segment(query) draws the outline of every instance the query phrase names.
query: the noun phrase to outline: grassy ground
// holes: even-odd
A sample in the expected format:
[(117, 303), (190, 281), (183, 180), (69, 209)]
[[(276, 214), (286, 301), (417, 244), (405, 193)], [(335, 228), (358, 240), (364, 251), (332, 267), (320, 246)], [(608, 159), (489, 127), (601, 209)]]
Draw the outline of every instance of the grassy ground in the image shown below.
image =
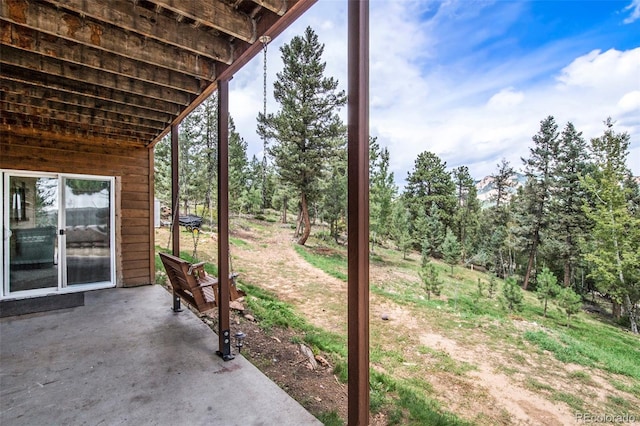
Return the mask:
[[(419, 256), (412, 253), (406, 260), (402, 254), (390, 248), (377, 247), (371, 258), (371, 321), (370, 325), (371, 413), (384, 413), (385, 424), (516, 424), (521, 420), (508, 408), (488, 408), (501, 398), (491, 387), (477, 385), (478, 379), (506, 379), (516, 388), (567, 413), (582, 412), (640, 416), (640, 340), (603, 316), (581, 312), (566, 326), (566, 318), (553, 304), (544, 318), (541, 304), (532, 293), (525, 293), (521, 312), (508, 313), (501, 300), (502, 281), (498, 280), (492, 296), (488, 291), (490, 276), (456, 266), (452, 274), (449, 265), (434, 261), (443, 284), (441, 296), (428, 300), (418, 277)], [(244, 289), (249, 293), (248, 304), (264, 328), (281, 327), (299, 330), (299, 338), (318, 352), (330, 354), (337, 377), (346, 382), (346, 339), (343, 333), (327, 331), (313, 324), (303, 306), (282, 300), (276, 292), (265, 291), (258, 282), (245, 282)], [(312, 238), (305, 248), (291, 243), (300, 259), (339, 281), (346, 282), (346, 248), (325, 240)], [(259, 251), (267, 246), (266, 238), (271, 235), (276, 223), (243, 221), (235, 227), (254, 232), (252, 240), (238, 234), (231, 239), (232, 248)], [(299, 288), (300, 298), (327, 298), (322, 315), (344, 317), (345, 304), (332, 302), (331, 289), (310, 285)], [(325, 413), (321, 416), (324, 424), (343, 424), (337, 413)], [(246, 259), (233, 259), (238, 270), (249, 273), (251, 266)], [(387, 312), (398, 321), (381, 321), (372, 313)], [(478, 292), (478, 280), (482, 281), (483, 291)]]

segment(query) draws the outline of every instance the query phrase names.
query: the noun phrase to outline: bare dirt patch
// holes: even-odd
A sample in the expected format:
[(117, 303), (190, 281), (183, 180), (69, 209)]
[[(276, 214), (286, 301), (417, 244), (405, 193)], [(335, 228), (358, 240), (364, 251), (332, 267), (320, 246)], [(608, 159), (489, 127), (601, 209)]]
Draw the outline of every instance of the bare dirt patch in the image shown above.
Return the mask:
[[(597, 411), (606, 401), (606, 394), (616, 394), (616, 390), (597, 374), (592, 375), (592, 383), (577, 382), (566, 377), (555, 377), (546, 371), (562, 371), (564, 365), (523, 354), (514, 359), (511, 347), (496, 348), (486, 344), (480, 331), (467, 335), (452, 333), (445, 335), (437, 326), (437, 321), (410, 306), (400, 304), (371, 293), (370, 311), (372, 344), (387, 350), (401, 352), (404, 361), (384, 368), (372, 362), (372, 369), (382, 369), (397, 377), (409, 377), (417, 371), (433, 388), (429, 397), (437, 400), (444, 409), (476, 424), (487, 425), (576, 425), (575, 411), (565, 403), (553, 400), (548, 391), (537, 391), (526, 384), (530, 376), (552, 389), (573, 393), (577, 386), (585, 386), (584, 394), (595, 394), (594, 401), (585, 401), (585, 410)], [(310, 265), (295, 252), (291, 228), (284, 225), (259, 223), (232, 227), (231, 238), (242, 240), (231, 244), (232, 265), (242, 281), (272, 291), (282, 300), (292, 305), (311, 324), (335, 333), (346, 334), (347, 314), (347, 284)], [(290, 330), (272, 329), (266, 333), (254, 322), (248, 321), (238, 312), (232, 319), (232, 333), (240, 329), (248, 335), (243, 353), (262, 371), (314, 414), (336, 412), (346, 420), (347, 386), (336, 379), (332, 365), (321, 365), (313, 371), (298, 345), (304, 338)], [(371, 262), (371, 283), (383, 287), (395, 283), (419, 280), (417, 276), (388, 264)], [(411, 345), (398, 348), (397, 336), (410, 336), (411, 344), (422, 345), (451, 358), (454, 363), (466, 363), (471, 369), (461, 371), (434, 370), (432, 356), (415, 350)], [(201, 235), (198, 248), (202, 260), (215, 262), (216, 244), (215, 234)], [(513, 327), (522, 331), (539, 329), (540, 325), (513, 320)], [(183, 234), (183, 248), (189, 251), (193, 243), (190, 234)], [(386, 424), (386, 414), (382, 413), (372, 418), (372, 424)], [(160, 229), (156, 241), (166, 241), (166, 230)], [(335, 254), (334, 249), (315, 247), (325, 255)], [(317, 354), (329, 360), (329, 354)]]

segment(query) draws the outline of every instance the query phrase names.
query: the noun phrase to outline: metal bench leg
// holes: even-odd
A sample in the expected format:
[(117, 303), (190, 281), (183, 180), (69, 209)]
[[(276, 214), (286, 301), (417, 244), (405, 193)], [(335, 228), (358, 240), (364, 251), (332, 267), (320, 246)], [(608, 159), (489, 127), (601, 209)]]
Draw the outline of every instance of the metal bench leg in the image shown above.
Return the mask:
[(173, 306), (172, 308), (173, 312), (182, 312), (181, 303), (180, 297), (174, 292), (173, 295)]

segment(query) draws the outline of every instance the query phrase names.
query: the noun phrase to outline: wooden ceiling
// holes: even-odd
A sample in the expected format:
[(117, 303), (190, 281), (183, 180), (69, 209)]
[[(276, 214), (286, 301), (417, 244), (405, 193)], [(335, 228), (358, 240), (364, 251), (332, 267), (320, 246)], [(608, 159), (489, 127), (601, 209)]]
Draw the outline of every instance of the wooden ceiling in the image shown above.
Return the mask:
[(216, 80), (229, 78), (262, 49), (261, 36), (275, 37), (310, 7), (317, 0), (0, 0), (0, 130), (4, 132), (26, 130), (51, 133), (84, 140), (106, 140), (143, 145), (151, 145), (216, 89)]

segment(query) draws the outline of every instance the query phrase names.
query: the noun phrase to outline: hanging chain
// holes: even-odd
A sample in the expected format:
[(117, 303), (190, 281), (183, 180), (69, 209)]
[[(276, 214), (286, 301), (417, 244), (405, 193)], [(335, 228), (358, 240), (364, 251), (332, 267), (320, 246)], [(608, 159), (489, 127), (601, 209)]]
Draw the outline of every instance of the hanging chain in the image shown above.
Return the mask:
[[(260, 40), (263, 44), (263, 116), (266, 121), (267, 107), (267, 46), (271, 38), (268, 36), (261, 36)], [(266, 182), (267, 154), (267, 141), (266, 134), (263, 134), (263, 150), (262, 173), (262, 210), (263, 214), (266, 207)]]

